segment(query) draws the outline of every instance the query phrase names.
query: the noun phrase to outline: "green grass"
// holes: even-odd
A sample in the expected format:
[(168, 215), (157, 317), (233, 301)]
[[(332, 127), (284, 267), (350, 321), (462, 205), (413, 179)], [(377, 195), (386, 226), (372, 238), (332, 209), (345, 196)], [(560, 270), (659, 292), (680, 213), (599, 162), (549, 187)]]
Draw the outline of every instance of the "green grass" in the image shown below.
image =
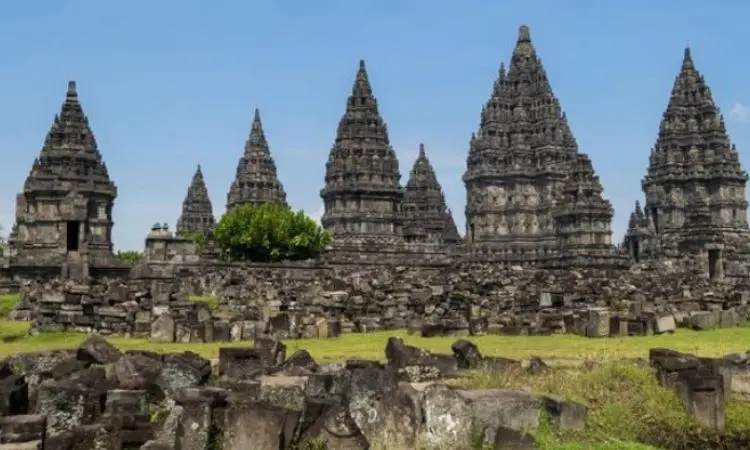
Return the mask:
[[(461, 387), (473, 389), (500, 388), (527, 388), (538, 394), (550, 394), (587, 405), (590, 409), (586, 426), (583, 430), (556, 432), (547, 425), (541, 426), (534, 434), (542, 448), (561, 450), (565, 448), (582, 448), (641, 449), (651, 448), (635, 442), (646, 442), (657, 448), (718, 448), (713, 442), (722, 437), (704, 430), (690, 417), (686, 414), (675, 392), (660, 387), (652, 370), (643, 363), (610, 362), (593, 369), (560, 369), (533, 376), (523, 372), (507, 372), (479, 373), (455, 382)], [(732, 396), (727, 404), (726, 417), (727, 434), (723, 439), (740, 436), (746, 439), (750, 434), (750, 403)], [(698, 446), (688, 447), (689, 443)]]
[(213, 311), (218, 307), (218, 297), (211, 295), (205, 295), (203, 296), (190, 296), (188, 300), (195, 302), (201, 302), (206, 303), (209, 308)]
[(7, 318), (14, 308), (19, 298), (19, 294), (6, 294), (4, 295), (0, 295), (0, 319)]
[[(573, 335), (536, 336), (475, 336), (470, 338), (485, 355), (522, 359), (536, 356), (546, 359), (562, 361), (573, 360), (588, 360), (602, 362), (646, 358), (651, 347), (666, 347), (703, 356), (722, 356), (729, 353), (745, 351), (750, 340), (750, 328), (741, 327), (698, 332), (681, 330), (671, 335), (638, 337), (592, 339)], [(452, 337), (426, 338), (409, 335), (403, 331), (388, 331), (365, 334), (350, 333), (335, 339), (286, 340), (289, 350), (306, 349), (318, 360), (324, 362), (339, 362), (349, 359), (384, 359), (383, 351), (388, 337), (395, 336), (402, 337), (407, 343), (435, 352), (450, 353), (450, 345), (458, 338)], [(0, 321), (0, 338), (7, 342), (0, 346), (0, 357), (22, 352), (61, 348), (74, 348), (86, 338), (86, 333), (46, 333), (33, 336), (25, 336), (28, 329), (28, 322)], [(182, 343), (151, 343), (146, 339), (125, 338), (113, 336), (108, 339), (122, 349), (139, 349), (166, 352), (194, 351), (209, 359), (217, 358), (219, 346), (248, 346), (250, 342)]]

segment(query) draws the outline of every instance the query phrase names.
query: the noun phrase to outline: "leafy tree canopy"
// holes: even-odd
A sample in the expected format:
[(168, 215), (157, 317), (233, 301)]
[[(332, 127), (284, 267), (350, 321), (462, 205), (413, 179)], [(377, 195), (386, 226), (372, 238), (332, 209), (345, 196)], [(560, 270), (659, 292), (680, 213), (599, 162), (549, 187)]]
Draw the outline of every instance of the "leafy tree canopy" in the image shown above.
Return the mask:
[(223, 215), (214, 230), (213, 237), (216, 245), (225, 259), (232, 261), (276, 262), (286, 260), (300, 260), (313, 258), (319, 255), (331, 241), (331, 236), (314, 221), (301, 211), (295, 212), (287, 207), (274, 203), (265, 203), (261, 205), (245, 204), (237, 206)]

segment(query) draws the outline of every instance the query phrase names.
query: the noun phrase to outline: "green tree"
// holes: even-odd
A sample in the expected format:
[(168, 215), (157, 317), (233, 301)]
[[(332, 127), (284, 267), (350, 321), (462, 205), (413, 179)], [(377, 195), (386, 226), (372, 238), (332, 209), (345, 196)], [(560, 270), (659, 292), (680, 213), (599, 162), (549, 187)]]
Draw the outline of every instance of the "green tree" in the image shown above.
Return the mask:
[(120, 250), (115, 253), (115, 258), (116, 258), (122, 261), (129, 262), (134, 262), (132, 263), (138, 262), (142, 260), (144, 256), (142, 252), (131, 250), (126, 250), (124, 251)]
[(313, 258), (319, 255), (331, 241), (331, 236), (314, 221), (301, 211), (295, 212), (287, 207), (274, 203), (265, 203), (261, 205), (245, 204), (237, 206), (222, 216), (213, 233), (214, 241), (223, 258), (232, 261), (275, 262), (285, 260), (300, 260)]
[(181, 231), (177, 233), (179, 237), (187, 238), (195, 242), (197, 252), (200, 253), (206, 241), (206, 237), (205, 233), (198, 231)]

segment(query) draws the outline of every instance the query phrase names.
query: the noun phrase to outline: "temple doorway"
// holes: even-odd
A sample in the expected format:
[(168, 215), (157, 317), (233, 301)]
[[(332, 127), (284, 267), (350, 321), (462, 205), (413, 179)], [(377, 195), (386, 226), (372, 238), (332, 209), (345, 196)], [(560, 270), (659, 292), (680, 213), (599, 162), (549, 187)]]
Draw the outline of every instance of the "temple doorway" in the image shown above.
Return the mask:
[(80, 221), (66, 221), (66, 248), (67, 252), (75, 252), (79, 250), (80, 244), (79, 240), (80, 234)]

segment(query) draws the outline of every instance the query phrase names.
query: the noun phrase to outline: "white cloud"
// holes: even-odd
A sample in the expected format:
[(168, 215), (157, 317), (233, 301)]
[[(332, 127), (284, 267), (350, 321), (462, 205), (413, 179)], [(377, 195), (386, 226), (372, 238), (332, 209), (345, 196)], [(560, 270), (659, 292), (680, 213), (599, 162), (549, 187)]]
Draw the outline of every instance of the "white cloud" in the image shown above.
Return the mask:
[(738, 102), (734, 104), (729, 113), (730, 117), (731, 117), (738, 121), (743, 122), (750, 122), (750, 107)]
[(317, 210), (311, 213), (305, 213), (310, 217), (318, 224), (320, 224), (322, 216), (325, 212), (324, 205), (321, 204)]

